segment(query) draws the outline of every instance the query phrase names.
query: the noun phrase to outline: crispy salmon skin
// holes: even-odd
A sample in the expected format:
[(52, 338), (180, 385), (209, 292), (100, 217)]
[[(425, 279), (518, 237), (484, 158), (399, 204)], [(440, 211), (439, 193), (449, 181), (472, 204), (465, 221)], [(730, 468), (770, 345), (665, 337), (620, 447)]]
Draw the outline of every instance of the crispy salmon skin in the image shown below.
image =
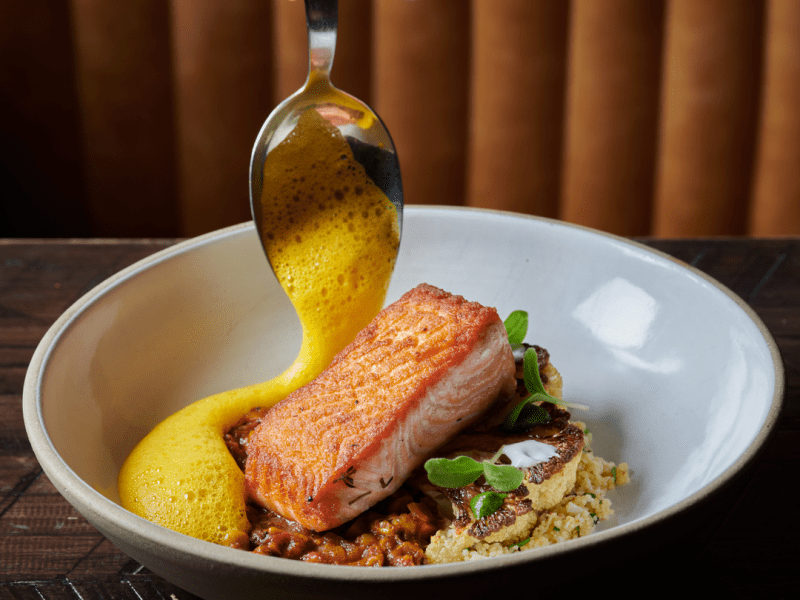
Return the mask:
[(422, 283), (380, 313), (334, 360), (320, 376), (273, 407), (253, 434), (246, 466), (247, 490), (254, 501), (314, 531), (326, 531), (351, 519), (396, 490), (411, 472), (451, 437), (475, 421), (496, 399), (511, 397), (515, 386), (515, 363), (504, 326), (495, 309), (472, 302)]

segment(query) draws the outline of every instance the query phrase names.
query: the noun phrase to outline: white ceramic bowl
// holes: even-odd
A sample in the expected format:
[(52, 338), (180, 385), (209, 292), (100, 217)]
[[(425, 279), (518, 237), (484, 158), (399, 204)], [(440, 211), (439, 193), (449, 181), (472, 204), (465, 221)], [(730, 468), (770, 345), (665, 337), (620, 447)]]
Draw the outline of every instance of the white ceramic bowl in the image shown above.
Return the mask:
[(271, 378), (291, 363), (300, 348), (300, 326), (291, 306), (269, 270), (251, 223), (235, 226), (176, 245), (123, 270), (81, 298), (50, 328), (33, 357), (24, 386), (24, 418), (32, 446), (43, 468), (60, 492), (118, 547), (163, 577), (202, 597), (369, 597), (425, 597), (464, 590), (480, 593), (518, 568), (530, 575), (574, 556), (588, 557), (680, 512), (730, 481), (751, 460), (777, 419), (783, 397), (783, 367), (773, 339), (753, 311), (724, 287), (682, 263), (630, 241), (550, 220), (476, 209), (406, 207), (400, 256), (389, 293), (389, 302), (422, 281), (497, 308), (502, 317), (519, 308), (532, 315), (527, 341), (546, 347), (564, 379), (565, 398), (592, 406), (589, 412), (576, 414), (593, 430), (595, 453), (609, 460), (629, 462), (633, 482), (610, 493), (616, 514), (593, 535), (542, 549), (480, 561), (439, 566), (373, 569), (309, 564), (247, 553), (186, 537), (139, 518), (120, 507), (115, 482), (126, 454), (156, 423), (192, 401), (217, 392)]

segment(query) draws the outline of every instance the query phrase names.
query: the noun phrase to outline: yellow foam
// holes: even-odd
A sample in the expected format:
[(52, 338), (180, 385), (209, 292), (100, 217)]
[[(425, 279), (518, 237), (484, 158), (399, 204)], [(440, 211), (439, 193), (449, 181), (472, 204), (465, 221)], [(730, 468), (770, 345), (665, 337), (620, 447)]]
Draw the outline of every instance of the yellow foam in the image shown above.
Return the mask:
[(383, 306), (399, 243), (398, 219), (393, 205), (356, 162), (346, 140), (313, 109), (304, 113), (293, 132), (266, 157), (262, 201), (265, 249), (278, 279), (291, 299), (303, 326), (302, 348), (293, 365), (273, 380), (202, 399), (164, 420), (135, 447), (121, 469), (118, 484), (122, 505), (140, 516), (187, 535), (222, 544), (237, 546), (250, 527), (245, 514), (245, 479), (223, 442), (223, 433), (245, 413), (258, 406), (271, 406), (318, 375)]

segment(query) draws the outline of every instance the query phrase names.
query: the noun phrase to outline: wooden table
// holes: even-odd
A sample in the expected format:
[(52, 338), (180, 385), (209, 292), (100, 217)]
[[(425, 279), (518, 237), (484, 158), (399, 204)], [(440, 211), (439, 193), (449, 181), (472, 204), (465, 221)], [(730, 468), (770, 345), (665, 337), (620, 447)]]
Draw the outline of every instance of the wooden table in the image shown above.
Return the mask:
[[(0, 240), (0, 598), (77, 598), (186, 599), (195, 597), (163, 580), (115, 548), (59, 495), (35, 459), (24, 429), (21, 404), (24, 377), (31, 355), (48, 328), (69, 305), (109, 276), (140, 259), (172, 244), (176, 240), (80, 240), (54, 241)], [(788, 383), (784, 409), (778, 427), (756, 464), (729, 490), (703, 507), (698, 525), (675, 527), (675, 536), (663, 531), (640, 551), (592, 575), (611, 586), (646, 585), (635, 591), (647, 594), (667, 588), (696, 592), (713, 590), (716, 596), (795, 597), (798, 587), (800, 521), (797, 494), (791, 495), (800, 465), (797, 450), (800, 408), (800, 239), (749, 240), (745, 239), (716, 239), (710, 240), (642, 241), (699, 268), (728, 286), (756, 310), (776, 339), (784, 358)]]

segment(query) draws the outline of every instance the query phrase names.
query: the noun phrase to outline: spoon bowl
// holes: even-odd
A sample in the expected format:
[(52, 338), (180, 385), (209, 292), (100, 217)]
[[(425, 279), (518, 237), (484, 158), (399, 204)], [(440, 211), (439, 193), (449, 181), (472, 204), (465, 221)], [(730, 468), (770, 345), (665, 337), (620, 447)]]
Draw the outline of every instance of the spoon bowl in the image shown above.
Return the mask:
[(305, 0), (309, 49), (309, 74), (304, 86), (276, 107), (262, 126), (253, 148), (250, 166), (250, 201), (253, 218), (260, 235), (263, 229), (262, 216), (263, 170), (267, 155), (294, 129), (302, 115), (309, 110), (315, 110), (332, 125), (339, 129), (353, 152), (354, 157), (365, 169), (367, 174), (389, 199), (396, 209), (398, 225), (402, 233), (403, 192), (399, 164), (396, 151), (389, 132), (378, 115), (365, 103), (333, 86), (330, 80), (330, 72), (333, 62), (337, 34), (338, 0)]

